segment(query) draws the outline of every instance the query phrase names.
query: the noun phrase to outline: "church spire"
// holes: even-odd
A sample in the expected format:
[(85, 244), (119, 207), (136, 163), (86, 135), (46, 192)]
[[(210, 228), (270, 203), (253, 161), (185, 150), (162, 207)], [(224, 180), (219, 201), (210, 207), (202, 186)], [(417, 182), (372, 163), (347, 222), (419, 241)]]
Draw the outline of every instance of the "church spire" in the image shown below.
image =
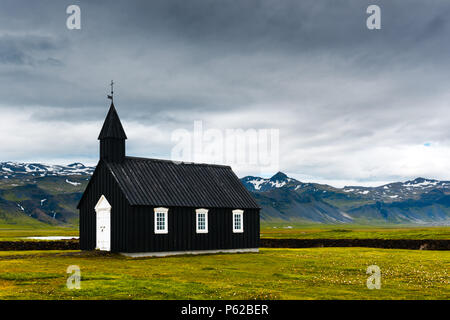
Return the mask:
[[(100, 159), (111, 162), (122, 162), (125, 158), (125, 141), (127, 137), (124, 130), (114, 105), (113, 101), (111, 101), (110, 109), (109, 110), (98, 138), (100, 141)], [(110, 93), (113, 94), (112, 88)], [(112, 100), (112, 94), (110, 99)]]
[(111, 102), (110, 108), (105, 120), (98, 139), (100, 140), (108, 138), (119, 139), (127, 139), (127, 137), (124, 130), (119, 117), (116, 110), (113, 102)]

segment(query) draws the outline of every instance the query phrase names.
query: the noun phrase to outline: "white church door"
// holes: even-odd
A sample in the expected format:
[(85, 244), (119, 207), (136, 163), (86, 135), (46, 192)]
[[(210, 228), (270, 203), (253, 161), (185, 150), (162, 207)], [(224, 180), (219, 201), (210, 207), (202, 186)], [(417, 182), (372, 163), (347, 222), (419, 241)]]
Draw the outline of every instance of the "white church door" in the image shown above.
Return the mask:
[(111, 206), (107, 200), (105, 196), (102, 195), (99, 200), (95, 207), (96, 215), (96, 249), (104, 251), (111, 251), (111, 222), (110, 224), (111, 216)]

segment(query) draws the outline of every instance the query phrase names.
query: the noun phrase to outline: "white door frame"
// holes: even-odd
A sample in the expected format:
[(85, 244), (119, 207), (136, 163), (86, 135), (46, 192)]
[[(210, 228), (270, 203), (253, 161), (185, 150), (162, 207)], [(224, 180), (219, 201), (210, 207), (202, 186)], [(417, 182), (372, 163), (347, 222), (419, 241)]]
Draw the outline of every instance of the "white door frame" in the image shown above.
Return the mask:
[(97, 203), (95, 207), (96, 215), (96, 249), (103, 251), (110, 251), (111, 249), (111, 206), (104, 195), (102, 195)]

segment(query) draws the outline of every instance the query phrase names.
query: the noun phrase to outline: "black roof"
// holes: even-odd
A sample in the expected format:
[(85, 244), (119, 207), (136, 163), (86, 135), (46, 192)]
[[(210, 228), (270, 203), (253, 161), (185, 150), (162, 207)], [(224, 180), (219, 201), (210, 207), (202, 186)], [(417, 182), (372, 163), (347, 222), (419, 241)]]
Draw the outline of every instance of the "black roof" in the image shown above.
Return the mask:
[(105, 162), (126, 197), (131, 205), (196, 207), (215, 208), (258, 209), (258, 205), (229, 166), (190, 163), (165, 160), (130, 157), (126, 157), (124, 161), (119, 163), (111, 162)]
[(98, 138), (99, 140), (107, 138), (124, 139), (128, 139), (123, 128), (120, 120), (116, 110), (112, 102), (109, 111), (105, 120), (99, 136)]

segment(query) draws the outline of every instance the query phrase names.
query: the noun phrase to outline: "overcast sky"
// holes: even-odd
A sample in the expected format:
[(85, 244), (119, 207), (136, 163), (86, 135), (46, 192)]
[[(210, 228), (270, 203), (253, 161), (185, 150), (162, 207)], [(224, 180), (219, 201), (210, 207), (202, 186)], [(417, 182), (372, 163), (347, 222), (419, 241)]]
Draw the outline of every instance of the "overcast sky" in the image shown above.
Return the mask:
[[(193, 130), (195, 120), (201, 120), (205, 129), (279, 129), (279, 169), (295, 178), (334, 185), (378, 185), (387, 182), (423, 177), (450, 180), (450, 1), (281, 0), (262, 0), (60, 1), (33, 1), (1, 0), (0, 8), (0, 161), (42, 162), (64, 164), (75, 162), (94, 164), (98, 161), (98, 134), (109, 106), (106, 96), (111, 78), (115, 80), (115, 104), (127, 134), (127, 154), (168, 159), (174, 147), (173, 132), (178, 129)], [(368, 30), (366, 26), (367, 8), (371, 3), (381, 6), (381, 30)], [(73, 3), (81, 7), (81, 30), (68, 30), (66, 8)], [(256, 165), (236, 168), (238, 175), (272, 175)]]

